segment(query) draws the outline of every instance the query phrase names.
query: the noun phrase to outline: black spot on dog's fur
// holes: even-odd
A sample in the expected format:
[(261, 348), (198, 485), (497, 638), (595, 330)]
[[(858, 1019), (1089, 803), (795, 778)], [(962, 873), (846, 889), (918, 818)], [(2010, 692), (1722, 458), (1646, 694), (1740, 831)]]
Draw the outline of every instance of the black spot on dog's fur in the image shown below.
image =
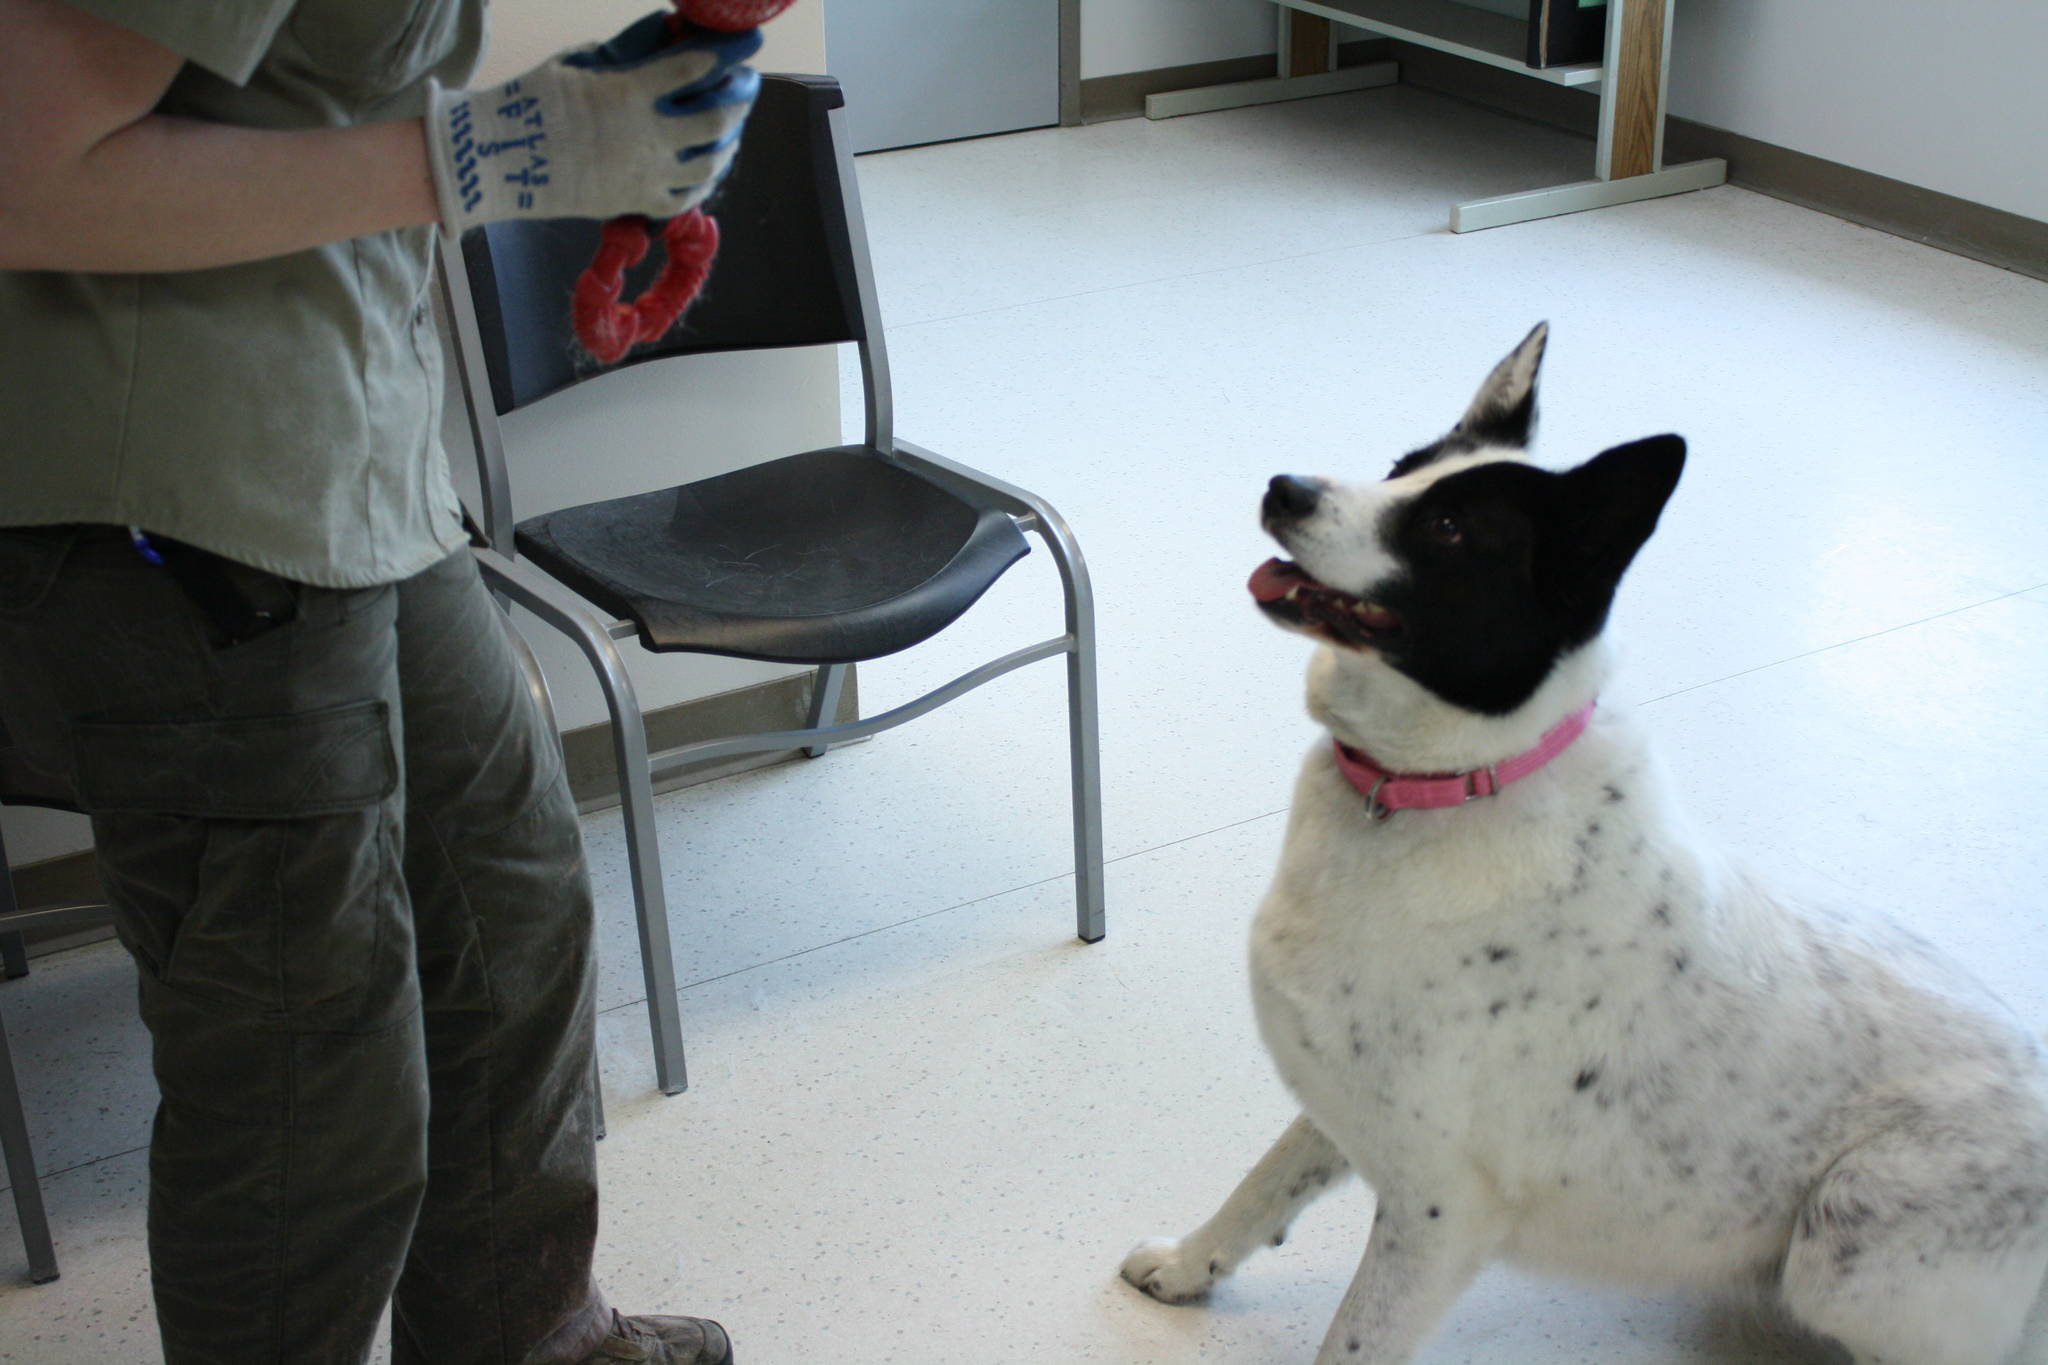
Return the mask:
[(1514, 956), (1514, 949), (1507, 947), (1494, 946), (1490, 945), (1485, 949), (1489, 962), (1498, 963), (1508, 959)]
[(1587, 1068), (1580, 1072), (1575, 1079), (1574, 1086), (1575, 1091), (1583, 1092), (1596, 1083), (1599, 1076), (1599, 1068)]

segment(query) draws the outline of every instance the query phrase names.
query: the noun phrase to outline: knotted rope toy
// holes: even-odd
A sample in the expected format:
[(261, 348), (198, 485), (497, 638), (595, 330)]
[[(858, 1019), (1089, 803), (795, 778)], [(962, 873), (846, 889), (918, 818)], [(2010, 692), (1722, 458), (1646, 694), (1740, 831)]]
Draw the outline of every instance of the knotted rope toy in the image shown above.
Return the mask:
[[(603, 365), (617, 364), (637, 345), (659, 339), (668, 332), (695, 299), (711, 271), (720, 242), (717, 221), (698, 207), (659, 224), (644, 215), (629, 215), (605, 221), (595, 258), (578, 279), (572, 302), (574, 329), (584, 348)], [(676, 11), (669, 19), (670, 35), (679, 42), (690, 25), (725, 32), (739, 32), (762, 25), (790, 6), (795, 0), (674, 0)], [(658, 276), (636, 300), (621, 300), (626, 272), (645, 258), (657, 237), (664, 244), (665, 262)]]

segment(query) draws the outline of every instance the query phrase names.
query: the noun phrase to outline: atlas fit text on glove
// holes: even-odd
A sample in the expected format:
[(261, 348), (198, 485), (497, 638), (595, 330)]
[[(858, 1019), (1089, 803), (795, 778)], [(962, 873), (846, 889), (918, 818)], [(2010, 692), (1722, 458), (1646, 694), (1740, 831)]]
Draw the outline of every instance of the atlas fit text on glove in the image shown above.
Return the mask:
[(676, 39), (667, 11), (643, 17), (608, 42), (567, 50), (496, 89), (432, 91), (426, 134), (444, 229), (455, 235), (481, 223), (511, 218), (609, 218), (630, 213), (666, 219), (690, 209), (709, 195), (730, 165), (760, 77), (743, 63), (762, 46), (758, 28), (731, 34), (688, 25)]

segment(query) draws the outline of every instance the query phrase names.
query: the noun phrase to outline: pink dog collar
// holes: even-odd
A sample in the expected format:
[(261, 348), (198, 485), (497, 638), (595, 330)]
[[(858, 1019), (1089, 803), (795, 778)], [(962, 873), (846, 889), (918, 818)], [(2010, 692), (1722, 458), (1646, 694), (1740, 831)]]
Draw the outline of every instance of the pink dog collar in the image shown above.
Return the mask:
[(1397, 810), (1447, 808), (1497, 793), (1503, 786), (1539, 770), (1569, 747), (1585, 730), (1597, 705), (1591, 701), (1547, 732), (1532, 750), (1484, 767), (1459, 773), (1397, 774), (1384, 769), (1366, 754), (1333, 740), (1338, 769), (1367, 799), (1371, 819), (1383, 820)]

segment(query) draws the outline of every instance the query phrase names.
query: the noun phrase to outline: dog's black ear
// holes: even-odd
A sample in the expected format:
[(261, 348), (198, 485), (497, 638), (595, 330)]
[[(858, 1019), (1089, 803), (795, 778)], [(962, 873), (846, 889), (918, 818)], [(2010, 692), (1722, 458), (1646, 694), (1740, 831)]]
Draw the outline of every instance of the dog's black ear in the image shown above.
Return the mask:
[(1578, 591), (1611, 592), (1657, 524), (1663, 508), (1676, 487), (1685, 464), (1686, 442), (1676, 435), (1660, 435), (1611, 448), (1561, 477), (1552, 536), (1553, 562), (1563, 562), (1579, 580)]
[(1522, 449), (1528, 444), (1535, 422), (1535, 384), (1547, 341), (1548, 323), (1538, 323), (1518, 346), (1495, 367), (1481, 387), (1452, 433), (1453, 437)]

